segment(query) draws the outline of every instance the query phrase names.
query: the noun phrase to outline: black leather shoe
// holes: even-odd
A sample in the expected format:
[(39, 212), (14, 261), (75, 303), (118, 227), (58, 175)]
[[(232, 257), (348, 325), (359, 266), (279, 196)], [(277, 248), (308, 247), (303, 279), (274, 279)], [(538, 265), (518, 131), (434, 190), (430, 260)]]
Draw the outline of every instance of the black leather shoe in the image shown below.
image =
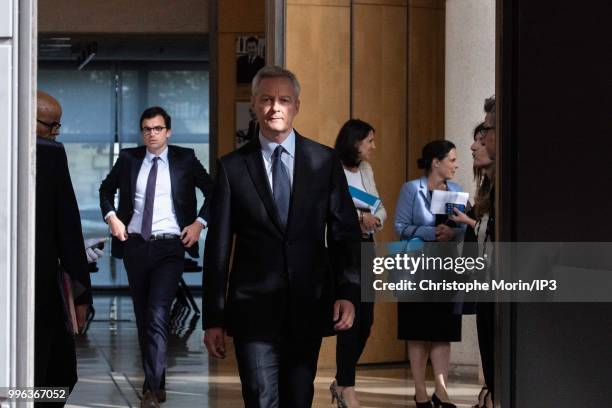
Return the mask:
[(160, 408), (158, 400), (156, 394), (151, 391), (146, 391), (143, 396), (141, 402), (140, 407), (143, 408)]
[(432, 401), (433, 405), (434, 408), (457, 408), (457, 406), (456, 405), (449, 402), (444, 402), (439, 399), (435, 393), (434, 393), (432, 397)]
[(166, 402), (167, 397), (165, 389), (161, 389), (156, 392), (156, 396), (159, 403), (163, 403)]
[(414, 400), (416, 405), (416, 408), (433, 408), (432, 402), (431, 401), (423, 402), (418, 402), (416, 398), (416, 396), (414, 396)]

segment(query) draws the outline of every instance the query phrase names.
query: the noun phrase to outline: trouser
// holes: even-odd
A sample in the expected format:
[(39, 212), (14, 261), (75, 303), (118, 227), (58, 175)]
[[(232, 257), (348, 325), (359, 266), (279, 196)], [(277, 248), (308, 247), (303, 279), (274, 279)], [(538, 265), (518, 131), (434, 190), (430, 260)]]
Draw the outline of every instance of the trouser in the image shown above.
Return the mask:
[(318, 357), (322, 338), (310, 339), (285, 338), (280, 340), (270, 341), (258, 341), (234, 339), (235, 348), (242, 388), (243, 399), (246, 408), (304, 408), (311, 407), (314, 393), (314, 380), (316, 373)]
[[(355, 377), (356, 365), (364, 349), (370, 334), (374, 317), (373, 313), (374, 307), (374, 303), (370, 302), (361, 302), (355, 306), (355, 319), (353, 325), (349, 330), (337, 333), (336, 354), (336, 365), (337, 369), (336, 378), (338, 385), (343, 387), (355, 385)], [(368, 251), (367, 255), (362, 253), (362, 259), (372, 259), (376, 256), (373, 245), (374, 242), (372, 234), (362, 235), (361, 242), (367, 245), (362, 245), (361, 251)], [(369, 293), (370, 298), (374, 298), (374, 294), (371, 288), (372, 283), (370, 279), (365, 280), (362, 276), (362, 285), (361, 294), (362, 298)]]
[(371, 327), (373, 323), (373, 317), (374, 303), (370, 302), (362, 302), (356, 306), (356, 317), (352, 327), (348, 330), (337, 334), (336, 353), (336, 362), (337, 370), (336, 377), (338, 385), (344, 387), (355, 385), (355, 377), (356, 365), (365, 347), (367, 341), (370, 335)]
[(145, 241), (139, 236), (130, 235), (124, 246), (124, 264), (127, 272), (130, 290), (133, 302), (145, 379), (143, 390), (157, 391), (165, 388), (165, 376), (170, 307), (175, 297), (184, 266), (184, 248), (180, 239)]
[[(77, 370), (74, 337), (67, 332), (62, 309), (58, 304), (57, 310), (53, 310), (49, 313), (37, 313), (35, 324), (35, 361), (34, 386), (39, 387), (67, 387), (71, 393), (77, 381)], [(52, 407), (61, 407), (65, 406), (65, 402), (55, 402), (35, 403), (35, 406)]]
[(489, 391), (494, 395), (494, 388), (495, 384), (494, 379), (494, 341), (495, 319), (495, 303), (491, 302), (483, 302), (477, 304), (477, 329), (479, 345), (485, 383)]

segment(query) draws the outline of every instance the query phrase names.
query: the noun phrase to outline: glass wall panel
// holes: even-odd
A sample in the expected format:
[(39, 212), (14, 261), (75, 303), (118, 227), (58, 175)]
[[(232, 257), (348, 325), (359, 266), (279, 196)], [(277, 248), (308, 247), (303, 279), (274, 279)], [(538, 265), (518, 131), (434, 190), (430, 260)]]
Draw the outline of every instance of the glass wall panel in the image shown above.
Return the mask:
[[(100, 213), (98, 191), (100, 183), (108, 173), (117, 157), (120, 148), (133, 147), (141, 144), (139, 125), (140, 114), (147, 107), (157, 105), (164, 107), (172, 117), (173, 133), (171, 137), (171, 143), (194, 149), (198, 158), (205, 168), (209, 169), (209, 117), (208, 100), (209, 79), (206, 65), (195, 63), (184, 64), (122, 63), (92, 63), (83, 71), (62, 63), (44, 63), (39, 68), (39, 89), (44, 90), (58, 99), (62, 105), (63, 112), (61, 133), (57, 140), (65, 144), (72, 180), (80, 209), (84, 238), (108, 236), (108, 228)], [(110, 241), (105, 247), (105, 255), (98, 264), (99, 272), (92, 274), (92, 284), (96, 287), (125, 287), (128, 283), (122, 261), (110, 258)], [(201, 273), (186, 273), (183, 278), (190, 285), (201, 286)], [(203, 195), (198, 193), (198, 206), (203, 203)], [(205, 233), (199, 242), (203, 249)]]

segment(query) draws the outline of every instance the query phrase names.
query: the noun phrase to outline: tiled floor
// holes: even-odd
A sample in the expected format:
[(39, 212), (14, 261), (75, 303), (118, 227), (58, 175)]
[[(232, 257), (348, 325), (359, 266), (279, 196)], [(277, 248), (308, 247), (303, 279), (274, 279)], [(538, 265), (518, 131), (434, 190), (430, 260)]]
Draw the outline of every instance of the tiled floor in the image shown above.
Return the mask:
[[(79, 381), (68, 402), (68, 407), (138, 407), (140, 391), (143, 379), (137, 342), (136, 327), (133, 318), (131, 301), (128, 296), (103, 295), (95, 297), (96, 317), (86, 337), (78, 339), (77, 352), (79, 364)], [(202, 334), (199, 318), (189, 310), (177, 308), (174, 314), (175, 318), (169, 346), (167, 384), (168, 401), (161, 406), (165, 408), (178, 407), (228, 408), (243, 407), (240, 391), (240, 382), (232, 363), (226, 362), (209, 361), (206, 353), (202, 346)], [(407, 366), (369, 366), (357, 368), (357, 389), (363, 407), (415, 407), (412, 398), (412, 384)], [(472, 381), (463, 381), (458, 378), (452, 378), (449, 392), (458, 407), (468, 407), (473, 404), (480, 387)], [(331, 369), (319, 370), (316, 380), (314, 407), (331, 407), (328, 388), (335, 374)]]

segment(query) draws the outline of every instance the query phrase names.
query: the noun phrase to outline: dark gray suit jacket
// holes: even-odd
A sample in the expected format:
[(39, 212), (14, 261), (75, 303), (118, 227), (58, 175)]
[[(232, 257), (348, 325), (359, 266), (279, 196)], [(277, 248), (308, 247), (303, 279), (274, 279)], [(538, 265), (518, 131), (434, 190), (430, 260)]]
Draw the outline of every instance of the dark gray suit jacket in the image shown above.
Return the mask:
[[(216, 179), (215, 194), (211, 203), (211, 224), (206, 241), (203, 283), (203, 328), (224, 327), (231, 336), (246, 339), (273, 339), (285, 334), (314, 337), (333, 334), (332, 312), (334, 301), (345, 298), (356, 304), (360, 295), (359, 251), (360, 227), (341, 164), (334, 150), (296, 134), (293, 186), (289, 215), (286, 229), (280, 221), (265, 170), (259, 140), (255, 140), (220, 159)], [(229, 273), (231, 251), (234, 242), (234, 253), (231, 273)]]

